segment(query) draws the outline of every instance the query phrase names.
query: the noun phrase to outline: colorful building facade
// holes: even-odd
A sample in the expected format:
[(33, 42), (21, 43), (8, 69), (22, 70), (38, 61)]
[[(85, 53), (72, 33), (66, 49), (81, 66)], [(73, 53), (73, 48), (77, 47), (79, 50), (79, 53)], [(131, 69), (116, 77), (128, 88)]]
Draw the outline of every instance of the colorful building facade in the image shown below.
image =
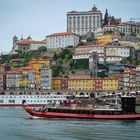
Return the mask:
[(126, 91), (135, 90), (136, 88), (136, 73), (135, 69), (130, 68), (126, 68), (125, 67), (124, 72), (121, 73), (119, 79), (119, 89)]
[(101, 90), (109, 91), (113, 91), (118, 90), (118, 79), (116, 78), (103, 78), (105, 79), (101, 78), (53, 78), (52, 83), (53, 81), (53, 85), (52, 89), (55, 90), (62, 90), (79, 91), (103, 91)]
[(118, 90), (118, 79), (116, 78), (105, 78), (101, 81), (103, 81), (102, 86), (103, 86), (103, 90), (107, 90), (105, 91), (111, 90), (115, 90), (113, 91)]
[(40, 71), (41, 69), (48, 68), (50, 67), (50, 63), (51, 63), (49, 59), (31, 59), (29, 62), (29, 66), (32, 70), (33, 69), (37, 71)]

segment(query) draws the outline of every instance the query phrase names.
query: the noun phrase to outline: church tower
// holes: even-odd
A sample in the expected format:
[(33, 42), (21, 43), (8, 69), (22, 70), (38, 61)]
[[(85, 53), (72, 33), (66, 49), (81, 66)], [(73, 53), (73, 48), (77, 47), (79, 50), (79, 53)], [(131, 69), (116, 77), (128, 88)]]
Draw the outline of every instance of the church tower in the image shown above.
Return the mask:
[(15, 35), (14, 34), (13, 41), (13, 47), (14, 47), (18, 40), (17, 36)]

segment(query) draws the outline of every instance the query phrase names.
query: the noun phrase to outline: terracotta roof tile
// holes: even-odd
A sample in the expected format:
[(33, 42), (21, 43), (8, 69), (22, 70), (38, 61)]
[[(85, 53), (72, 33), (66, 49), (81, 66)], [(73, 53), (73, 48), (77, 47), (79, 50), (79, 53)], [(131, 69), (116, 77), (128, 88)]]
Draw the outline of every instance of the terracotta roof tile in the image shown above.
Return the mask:
[(54, 33), (47, 36), (58, 36), (71, 35), (77, 35), (75, 33), (71, 32), (62, 32), (58, 33)]
[(118, 27), (115, 25), (104, 25), (104, 27)]
[(46, 41), (45, 40), (39, 41), (33, 40), (23, 39), (21, 40), (16, 44), (20, 45), (24, 45), (37, 44), (46, 44)]

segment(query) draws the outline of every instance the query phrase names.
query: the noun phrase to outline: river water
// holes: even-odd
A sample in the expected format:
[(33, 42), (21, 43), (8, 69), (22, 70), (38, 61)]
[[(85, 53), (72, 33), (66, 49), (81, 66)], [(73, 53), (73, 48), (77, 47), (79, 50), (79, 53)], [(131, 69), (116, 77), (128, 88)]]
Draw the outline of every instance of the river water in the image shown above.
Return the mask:
[(126, 121), (104, 120), (87, 120), (67, 119), (31, 119), (29, 115), (21, 108), (15, 107), (17, 108), (11, 107), (0, 107), (0, 140), (140, 140), (140, 120), (132, 121)]

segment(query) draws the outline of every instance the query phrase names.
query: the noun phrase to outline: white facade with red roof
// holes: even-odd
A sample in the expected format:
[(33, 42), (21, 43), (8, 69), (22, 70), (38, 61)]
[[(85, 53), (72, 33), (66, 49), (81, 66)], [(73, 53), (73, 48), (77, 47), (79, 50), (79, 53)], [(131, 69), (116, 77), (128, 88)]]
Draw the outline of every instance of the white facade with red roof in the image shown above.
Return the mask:
[(16, 53), (17, 50), (23, 52), (21, 53), (26, 53), (32, 51), (38, 50), (39, 47), (44, 46), (46, 47), (46, 40), (36, 41), (38, 40), (31, 40), (33, 39), (29, 36), (28, 38), (21, 38), (19, 41), (18, 39), (14, 40), (15, 37), (18, 38), (15, 36), (14, 35), (13, 41), (13, 45), (11, 53)]
[(58, 33), (54, 33), (50, 35), (46, 36), (47, 48), (63, 48), (69, 46), (77, 46), (79, 42), (79, 35), (76, 34), (71, 32), (62, 32)]

